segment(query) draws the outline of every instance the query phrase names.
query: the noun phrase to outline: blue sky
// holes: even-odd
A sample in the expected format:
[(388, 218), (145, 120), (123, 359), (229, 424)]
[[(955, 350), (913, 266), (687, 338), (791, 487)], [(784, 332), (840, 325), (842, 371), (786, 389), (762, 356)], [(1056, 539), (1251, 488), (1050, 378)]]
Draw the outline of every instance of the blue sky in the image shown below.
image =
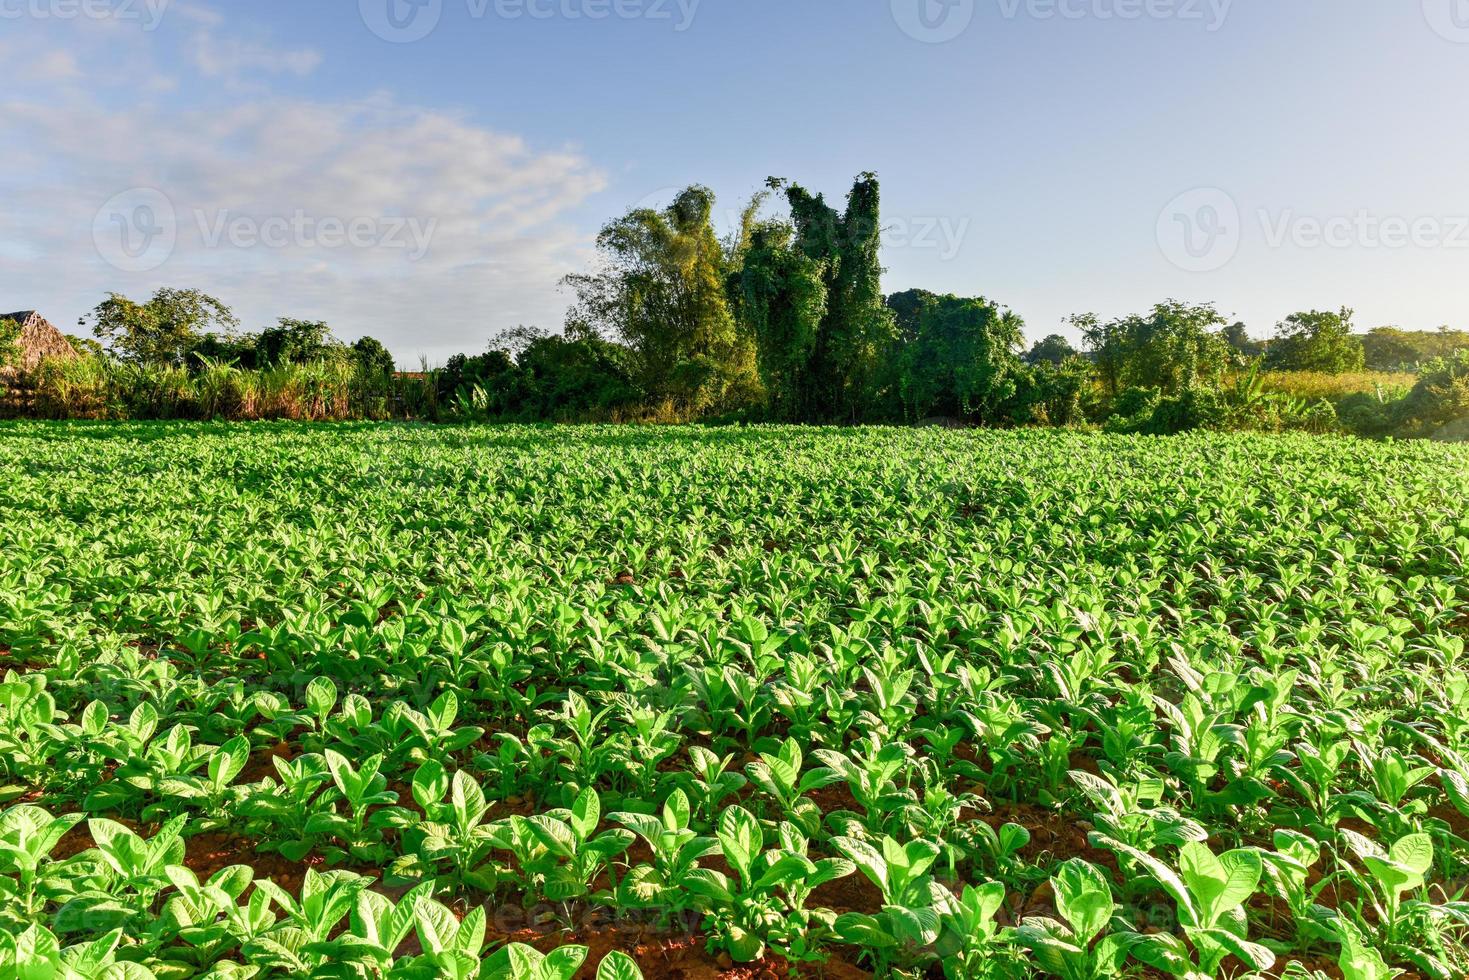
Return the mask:
[(328, 320), (344, 338), (374, 333), (406, 363), (481, 348), (496, 331), (523, 323), (558, 329), (566, 301), (557, 280), (589, 263), (598, 226), (635, 203), (666, 201), (679, 185), (707, 183), (731, 214), (772, 174), (840, 197), (858, 172), (878, 171), (885, 194), (887, 285), (985, 295), (1020, 312), (1032, 338), (1060, 330), (1071, 313), (1127, 314), (1169, 297), (1212, 302), (1262, 335), (1295, 309), (1355, 306), (1360, 326), (1469, 327), (1469, 187), (1461, 94), (1469, 88), (1469, 0), (554, 0), (0, 0), (1, 140), (9, 159), (1, 172), (0, 307), (36, 307), (67, 328), (111, 289), (140, 297), (160, 285), (199, 286), (233, 305), (251, 330), (286, 315)]

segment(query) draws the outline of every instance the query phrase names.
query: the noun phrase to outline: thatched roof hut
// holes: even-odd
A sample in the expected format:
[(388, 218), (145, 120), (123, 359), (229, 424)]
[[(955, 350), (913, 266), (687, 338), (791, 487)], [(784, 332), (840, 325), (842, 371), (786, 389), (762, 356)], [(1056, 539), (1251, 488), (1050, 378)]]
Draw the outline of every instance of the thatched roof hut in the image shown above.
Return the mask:
[(76, 350), (61, 331), (34, 311), (23, 311), (15, 313), (0, 314), (0, 321), (13, 320), (22, 325), (17, 340), (18, 353), (10, 367), (23, 372), (33, 371), (46, 358), (69, 360), (79, 356)]

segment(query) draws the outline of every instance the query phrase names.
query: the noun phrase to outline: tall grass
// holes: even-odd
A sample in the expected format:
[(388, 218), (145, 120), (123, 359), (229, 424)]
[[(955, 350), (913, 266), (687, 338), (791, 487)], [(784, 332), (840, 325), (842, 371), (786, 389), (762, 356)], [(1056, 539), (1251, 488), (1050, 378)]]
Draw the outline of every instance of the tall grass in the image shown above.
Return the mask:
[(1264, 372), (1259, 375), (1262, 390), (1267, 393), (1291, 396), (1313, 402), (1322, 399), (1335, 403), (1353, 395), (1362, 394), (1377, 395), (1390, 400), (1402, 398), (1411, 390), (1418, 380), (1417, 374), (1401, 372), (1377, 372), (1367, 371), (1333, 375), (1319, 372), (1287, 371)]
[(182, 419), (335, 421), (429, 416), (438, 401), (424, 390), (436, 384), (436, 378), (399, 378), (365, 372), (352, 362), (336, 361), (282, 365), (261, 370), (244, 370), (223, 362), (207, 361), (196, 371), (166, 366), (129, 364), (98, 356), (85, 356), (69, 361), (45, 361), (19, 384), (5, 406), (7, 413), (53, 418), (116, 419)]

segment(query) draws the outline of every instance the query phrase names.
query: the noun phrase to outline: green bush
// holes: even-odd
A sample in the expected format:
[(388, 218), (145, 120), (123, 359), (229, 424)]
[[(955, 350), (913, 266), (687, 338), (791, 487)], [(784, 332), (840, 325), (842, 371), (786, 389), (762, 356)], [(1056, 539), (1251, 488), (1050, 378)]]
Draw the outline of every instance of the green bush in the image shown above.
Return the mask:
[(1391, 435), (1395, 427), (1394, 405), (1377, 394), (1364, 392), (1348, 396), (1340, 402), (1337, 409), (1341, 423), (1346, 430), (1357, 435), (1369, 438), (1379, 438)]
[(1395, 408), (1398, 434), (1412, 437), (1427, 436), (1446, 424), (1469, 416), (1469, 351), (1461, 351), (1450, 357), (1436, 359), (1424, 367), (1417, 385)]

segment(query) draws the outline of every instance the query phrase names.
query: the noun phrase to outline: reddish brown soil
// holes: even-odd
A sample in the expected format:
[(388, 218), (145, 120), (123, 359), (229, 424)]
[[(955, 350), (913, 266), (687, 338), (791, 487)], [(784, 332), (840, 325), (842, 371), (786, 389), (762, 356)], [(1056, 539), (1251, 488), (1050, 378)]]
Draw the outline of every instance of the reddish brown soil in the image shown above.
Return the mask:
[(830, 909), (839, 913), (851, 912), (874, 913), (882, 908), (883, 900), (881, 891), (861, 872), (856, 873), (821, 885), (813, 890), (808, 906)]
[(1446, 804), (1442, 804), (1433, 808), (1429, 812), (1429, 817), (1443, 821), (1454, 835), (1464, 839), (1469, 839), (1469, 819), (1454, 806)]
[(1029, 863), (1036, 863), (1044, 855), (1049, 855), (1058, 862), (1078, 857), (1116, 871), (1118, 866), (1114, 853), (1093, 848), (1088, 840), (1089, 827), (1079, 824), (1073, 815), (1035, 805), (1005, 803), (997, 806), (992, 813), (984, 815), (980, 818), (997, 830), (1007, 823), (1019, 824), (1031, 834), (1031, 840), (1021, 852), (1021, 857)]
[[(293, 862), (277, 854), (256, 852), (253, 841), (225, 832), (209, 832), (187, 838), (185, 864), (203, 880), (225, 868), (237, 865), (248, 865), (253, 869), (256, 880), (269, 879), (293, 895), (298, 895), (308, 870), (325, 871), (329, 869), (324, 859), (311, 856), (301, 862)], [(378, 869), (366, 868), (351, 868), (356, 873), (375, 878)]]
[(247, 761), (236, 782), (243, 785), (258, 783), (266, 778), (275, 778), (277, 774), (273, 759), (278, 758), (289, 762), (296, 753), (288, 743), (281, 742), (269, 749), (257, 752)]

